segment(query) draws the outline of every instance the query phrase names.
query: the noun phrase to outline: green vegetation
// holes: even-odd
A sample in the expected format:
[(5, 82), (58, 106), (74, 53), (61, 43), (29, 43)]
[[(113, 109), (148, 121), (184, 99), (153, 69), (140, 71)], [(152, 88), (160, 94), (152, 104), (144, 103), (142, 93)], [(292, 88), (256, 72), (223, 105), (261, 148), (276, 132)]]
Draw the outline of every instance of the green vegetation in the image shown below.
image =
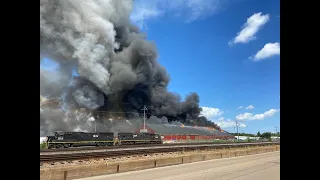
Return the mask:
[(280, 137), (280, 132), (276, 132), (278, 133), (271, 133), (271, 136), (275, 136)]
[(272, 135), (272, 133), (270, 132), (264, 132), (266, 133), (262, 133), (260, 137), (267, 139), (270, 139)]
[(40, 145), (40, 149), (46, 149), (47, 148), (47, 144), (44, 142), (43, 141)]
[[(246, 136), (251, 137), (255, 137), (257, 136), (253, 134), (243, 133), (239, 133), (239, 136)], [(230, 133), (233, 134), (231, 135), (238, 136), (238, 134), (236, 133)]]
[[(280, 137), (280, 132), (274, 133), (269, 132), (265, 132), (261, 134), (259, 130), (255, 136), (255, 134), (243, 133), (239, 133), (239, 136), (243, 136), (254, 137), (259, 137), (268, 139), (272, 137), (270, 136), (275, 136)], [(238, 134), (236, 133), (229, 133), (235, 136), (238, 136)]]
[(259, 130), (256, 136), (259, 137), (261, 136), (261, 134)]

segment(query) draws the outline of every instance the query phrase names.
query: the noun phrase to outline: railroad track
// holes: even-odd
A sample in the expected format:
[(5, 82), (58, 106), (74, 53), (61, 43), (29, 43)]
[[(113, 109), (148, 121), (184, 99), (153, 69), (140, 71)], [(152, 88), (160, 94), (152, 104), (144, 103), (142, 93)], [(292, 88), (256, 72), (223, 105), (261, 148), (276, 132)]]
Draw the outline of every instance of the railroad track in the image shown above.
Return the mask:
[[(185, 145), (205, 144), (235, 144), (248, 143), (246, 142), (200, 142), (198, 143), (178, 143), (160, 144), (149, 144), (131, 145), (113, 146), (95, 147), (83, 147), (71, 148), (53, 149), (40, 149), (40, 153), (45, 152), (55, 152), (72, 151), (84, 151), (91, 150), (116, 149), (124, 148), (139, 147), (146, 147), (161, 146), (166, 147), (166, 146)], [(256, 143), (260, 143), (262, 142), (258, 142)]]
[(60, 154), (44, 155), (40, 155), (40, 165), (41, 163), (50, 162), (67, 161), (80, 160), (85, 160), (103, 158), (109, 158), (122, 156), (137, 155), (144, 155), (152, 153), (164, 153), (171, 152), (186, 151), (195, 150), (212, 149), (216, 149), (236, 147), (241, 147), (252, 146), (263, 145), (280, 144), (280, 142), (266, 142), (262, 143), (244, 143), (222, 144), (204, 144), (194, 145), (196, 144), (190, 145), (185, 145), (165, 147), (158, 147), (145, 149), (141, 148), (137, 149), (131, 148), (132, 149), (113, 150), (109, 151), (107, 150), (103, 152), (76, 153), (70, 154)]

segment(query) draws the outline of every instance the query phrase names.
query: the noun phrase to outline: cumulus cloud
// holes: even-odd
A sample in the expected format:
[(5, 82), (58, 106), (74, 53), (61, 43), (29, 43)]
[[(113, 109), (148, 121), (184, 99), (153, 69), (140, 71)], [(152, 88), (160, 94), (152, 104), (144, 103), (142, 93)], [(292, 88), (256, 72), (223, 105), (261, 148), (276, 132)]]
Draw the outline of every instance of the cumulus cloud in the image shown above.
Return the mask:
[(274, 43), (269, 43), (265, 44), (265, 46), (255, 54), (253, 58), (250, 58), (254, 60), (252, 61), (258, 61), (264, 59), (269, 58), (276, 55), (280, 55), (280, 43), (276, 42)]
[(250, 105), (246, 107), (247, 110), (254, 109), (254, 106), (252, 105)]
[(274, 116), (276, 113), (280, 111), (280, 109), (271, 109), (261, 114), (255, 114), (255, 115), (251, 113), (246, 113), (248, 112), (241, 114), (237, 115), (236, 118), (238, 120), (262, 120), (266, 118)]
[[(224, 128), (236, 127), (236, 121), (230, 119), (226, 119), (223, 117), (221, 117), (224, 113), (225, 112), (217, 108), (209, 107), (203, 107), (202, 105), (202, 111), (200, 115), (204, 116), (208, 119), (217, 124), (219, 127)], [(246, 124), (242, 122), (240, 124), (239, 122), (239, 127), (244, 128), (246, 127)]]
[(244, 106), (239, 106), (238, 109), (242, 109), (243, 107)]
[(145, 29), (146, 27), (145, 23), (149, 20), (166, 15), (182, 18), (183, 22), (190, 23), (197, 20), (205, 18), (212, 15), (217, 12), (225, 1), (219, 0), (150, 0), (134, 0), (134, 8), (132, 13), (131, 18), (140, 28)]
[[(220, 116), (224, 114), (224, 112), (217, 108), (207, 107), (201, 107), (202, 109), (202, 111), (200, 115), (204, 116), (208, 119), (217, 124), (219, 127), (224, 128), (236, 127), (236, 122), (230, 119), (226, 119), (223, 117)], [(247, 126), (243, 123), (239, 123), (239, 127), (245, 128)]]
[(242, 29), (241, 31), (237, 33), (237, 35), (233, 40), (229, 42), (229, 45), (231, 45), (239, 43), (248, 43), (248, 42), (253, 40), (256, 39), (255, 35), (269, 20), (269, 14), (264, 15), (263, 16), (261, 12), (254, 14), (248, 18), (246, 23), (244, 24)]
[[(222, 117), (223, 118), (219, 118), (218, 121), (215, 122), (216, 124), (222, 128), (229, 128), (236, 127), (236, 121), (230, 119), (226, 119), (226, 120)], [(240, 123), (238, 122), (239, 127), (242, 128), (246, 128), (246, 124), (242, 123), (242, 122)]]
[(204, 116), (208, 119), (210, 119), (214, 118), (218, 116), (221, 116), (224, 112), (217, 108), (207, 107), (203, 107), (202, 105), (201, 109), (202, 108), (201, 114), (200, 115)]

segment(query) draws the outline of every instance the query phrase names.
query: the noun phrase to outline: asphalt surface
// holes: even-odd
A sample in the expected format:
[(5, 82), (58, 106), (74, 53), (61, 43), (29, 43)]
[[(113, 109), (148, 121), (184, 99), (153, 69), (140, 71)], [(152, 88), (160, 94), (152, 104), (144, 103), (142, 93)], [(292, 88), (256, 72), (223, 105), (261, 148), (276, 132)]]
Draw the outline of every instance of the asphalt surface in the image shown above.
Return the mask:
[(238, 157), (206, 161), (177, 165), (144, 170), (139, 171), (135, 171), (123, 173), (92, 177), (79, 179), (80, 180), (139, 180), (137, 179), (146, 180), (215, 180), (232, 180), (230, 179), (239, 180), (280, 180), (280, 151), (239, 157)]

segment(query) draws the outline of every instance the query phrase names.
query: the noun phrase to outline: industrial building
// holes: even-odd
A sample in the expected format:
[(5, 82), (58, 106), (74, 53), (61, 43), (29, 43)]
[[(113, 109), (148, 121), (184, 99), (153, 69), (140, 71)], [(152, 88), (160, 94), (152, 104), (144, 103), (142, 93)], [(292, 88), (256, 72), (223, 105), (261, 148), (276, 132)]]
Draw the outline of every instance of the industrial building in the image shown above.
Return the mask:
[(218, 139), (223, 140), (234, 139), (234, 136), (226, 132), (217, 130), (212, 128), (205, 127), (189, 126), (180, 125), (162, 124), (145, 124), (145, 129), (143, 124), (142, 124), (137, 132), (145, 132), (156, 133), (160, 134), (163, 141), (168, 141), (166, 142), (174, 141), (172, 142), (194, 141), (213, 140)]

